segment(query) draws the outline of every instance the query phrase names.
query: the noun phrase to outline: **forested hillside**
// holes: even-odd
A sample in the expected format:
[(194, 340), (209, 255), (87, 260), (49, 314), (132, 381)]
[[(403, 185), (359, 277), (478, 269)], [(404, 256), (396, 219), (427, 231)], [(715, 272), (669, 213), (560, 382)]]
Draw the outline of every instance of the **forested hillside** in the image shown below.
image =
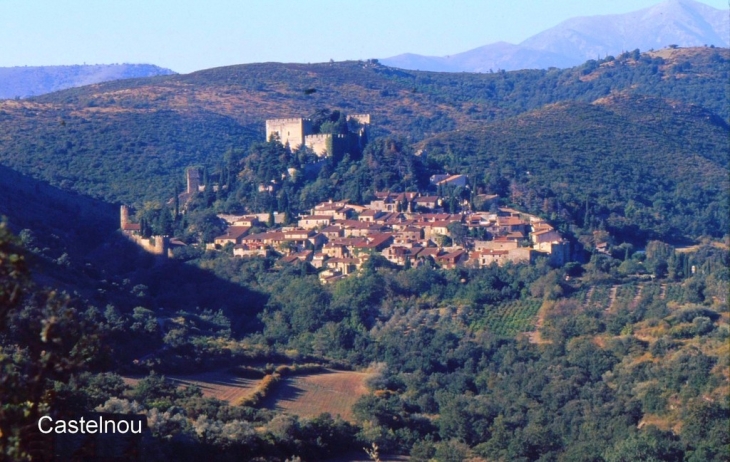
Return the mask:
[[(579, 460), (612, 461), (645, 459), (723, 461), (728, 455), (727, 251), (708, 244), (687, 255), (661, 243), (651, 243), (646, 253), (626, 254), (624, 261), (598, 254), (586, 265), (553, 270), (545, 264), (449, 270), (425, 267), (398, 272), (374, 257), (359, 276), (324, 287), (301, 266), (281, 268), (272, 259), (242, 259), (211, 252), (185, 264), (142, 265), (104, 277), (104, 288), (94, 300), (60, 297), (27, 283), (22, 249), (0, 225), (1, 295), (15, 294), (0, 312), (3, 325), (0, 387), (6, 400), (0, 414), (3, 432), (18, 437), (0, 442), (1, 451), (20, 460), (23, 450), (44, 451), (33, 445), (32, 422), (46, 408), (67, 416), (90, 410), (146, 415), (152, 435), (143, 441), (144, 460), (199, 460), (202, 456), (225, 460), (253, 457), (280, 462), (295, 456), (314, 461), (376, 444), (380, 453), (410, 454), (414, 460)], [(374, 370), (377, 375), (368, 383), (370, 391), (355, 404), (351, 422), (325, 414), (306, 420), (262, 407), (262, 399), (278, 390), (287, 374), (310, 374), (323, 366)], [(237, 403), (206, 397), (198, 386), (179, 387), (160, 376), (209, 370), (259, 378), (249, 397)], [(156, 370), (130, 387), (118, 374), (140, 376)], [(15, 344), (28, 350), (23, 354), (8, 355)]]
[(683, 237), (705, 235), (724, 236), (729, 228), (727, 200), (729, 188), (727, 172), (729, 159), (728, 126), (721, 118), (701, 108), (655, 98), (619, 94), (598, 100), (591, 104), (571, 102), (551, 105), (515, 118), (471, 130), (465, 130), (442, 134), (427, 140), (422, 144), (430, 161), (445, 165), (446, 169), (465, 173), (482, 172), (488, 177), (498, 175), (510, 180), (500, 193), (511, 197), (512, 202), (532, 211), (585, 228), (602, 227), (626, 240), (640, 242), (653, 238), (680, 241)]
[(405, 71), (385, 67), (374, 62), (345, 62), (308, 65), (267, 63), (225, 67), (188, 74), (111, 82), (71, 89), (28, 100), (0, 102), (0, 163), (22, 172), (105, 200), (140, 203), (146, 200), (168, 198), (171, 194), (164, 188), (181, 175), (185, 165), (215, 165), (228, 148), (246, 149), (253, 140), (263, 140), (265, 118), (306, 117), (325, 109), (339, 109), (349, 113), (372, 113), (374, 122), (373, 135), (402, 135), (412, 142), (444, 131), (478, 128), (491, 121), (500, 120), (559, 101), (591, 102), (615, 92), (660, 96), (701, 106), (727, 120), (729, 116), (724, 85), (728, 77), (728, 50), (715, 48), (692, 48), (640, 54), (636, 52), (587, 63), (576, 68), (475, 74), (458, 74)]

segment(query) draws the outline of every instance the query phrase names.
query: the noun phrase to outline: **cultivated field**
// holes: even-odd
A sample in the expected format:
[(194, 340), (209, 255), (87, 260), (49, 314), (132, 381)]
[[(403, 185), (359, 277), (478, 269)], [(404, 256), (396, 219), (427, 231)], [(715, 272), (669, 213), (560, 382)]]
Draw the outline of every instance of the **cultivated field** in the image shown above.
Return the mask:
[[(230, 403), (234, 403), (239, 399), (248, 395), (256, 386), (259, 380), (253, 379), (242, 378), (232, 374), (224, 370), (225, 371), (212, 371), (194, 375), (176, 376), (167, 376), (165, 377), (181, 386), (191, 385), (195, 385), (199, 387), (205, 397), (211, 397), (226, 401)], [(124, 382), (133, 387), (139, 380), (139, 378), (125, 377)]]
[(263, 407), (304, 417), (314, 417), (325, 412), (330, 413), (333, 417), (338, 415), (346, 420), (353, 421), (352, 407), (357, 400), (368, 391), (365, 382), (373, 373), (328, 370), (324, 373), (301, 376), (293, 376), (282, 379), (262, 402)]
[(542, 302), (535, 299), (517, 300), (508, 302), (498, 306), (487, 307), (484, 318), (479, 323), (481, 327), (485, 327), (490, 331), (498, 335), (512, 337), (523, 332), (533, 331), (535, 328), (536, 318)]

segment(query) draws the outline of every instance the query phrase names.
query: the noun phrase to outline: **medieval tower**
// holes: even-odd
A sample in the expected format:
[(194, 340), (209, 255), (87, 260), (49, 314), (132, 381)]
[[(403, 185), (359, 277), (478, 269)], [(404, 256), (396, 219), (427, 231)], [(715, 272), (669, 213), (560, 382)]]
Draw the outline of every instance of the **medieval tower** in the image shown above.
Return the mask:
[(187, 188), (186, 193), (190, 195), (198, 192), (201, 184), (200, 171), (197, 167), (189, 167), (186, 172), (187, 182)]
[(266, 137), (267, 141), (271, 139), (272, 135), (276, 136), (282, 144), (286, 145), (288, 143), (291, 149), (298, 149), (301, 145), (305, 143), (305, 136), (312, 134), (312, 123), (311, 119), (295, 118), (290, 119), (278, 119), (266, 120)]

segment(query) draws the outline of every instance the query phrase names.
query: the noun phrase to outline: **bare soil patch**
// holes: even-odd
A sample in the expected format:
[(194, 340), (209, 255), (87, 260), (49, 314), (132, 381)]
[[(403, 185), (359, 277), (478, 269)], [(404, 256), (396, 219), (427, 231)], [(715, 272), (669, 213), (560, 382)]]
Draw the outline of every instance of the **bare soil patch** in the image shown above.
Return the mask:
[[(191, 375), (175, 376), (166, 376), (166, 378), (181, 386), (195, 385), (201, 389), (204, 397), (211, 397), (228, 402), (232, 404), (241, 398), (250, 394), (257, 384), (259, 380), (238, 377), (224, 370), (225, 371), (214, 371)], [(141, 378), (127, 377), (123, 377), (125, 383), (134, 387)]]
[(341, 371), (328, 370), (327, 372), (303, 376), (294, 376), (283, 379), (262, 402), (263, 407), (308, 418), (315, 417), (325, 412), (330, 413), (333, 417), (338, 415), (348, 421), (353, 421), (352, 407), (358, 399), (368, 391), (365, 381), (375, 374), (363, 372)]

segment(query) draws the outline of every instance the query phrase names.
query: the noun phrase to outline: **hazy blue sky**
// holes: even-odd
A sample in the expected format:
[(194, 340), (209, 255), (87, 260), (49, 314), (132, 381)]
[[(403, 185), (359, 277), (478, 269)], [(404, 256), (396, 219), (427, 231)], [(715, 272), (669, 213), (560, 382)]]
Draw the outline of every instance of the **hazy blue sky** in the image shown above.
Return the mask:
[[(383, 58), (406, 52), (441, 56), (460, 52), (500, 40), (517, 43), (570, 17), (629, 12), (659, 3), (655, 0), (424, 0), (417, 1), (345, 0), (206, 0), (0, 0), (0, 66), (112, 63), (151, 63), (183, 72), (234, 64), (269, 61), (292, 62), (318, 62), (330, 60)], [(709, 5), (726, 10), (728, 0), (702, 0)]]

